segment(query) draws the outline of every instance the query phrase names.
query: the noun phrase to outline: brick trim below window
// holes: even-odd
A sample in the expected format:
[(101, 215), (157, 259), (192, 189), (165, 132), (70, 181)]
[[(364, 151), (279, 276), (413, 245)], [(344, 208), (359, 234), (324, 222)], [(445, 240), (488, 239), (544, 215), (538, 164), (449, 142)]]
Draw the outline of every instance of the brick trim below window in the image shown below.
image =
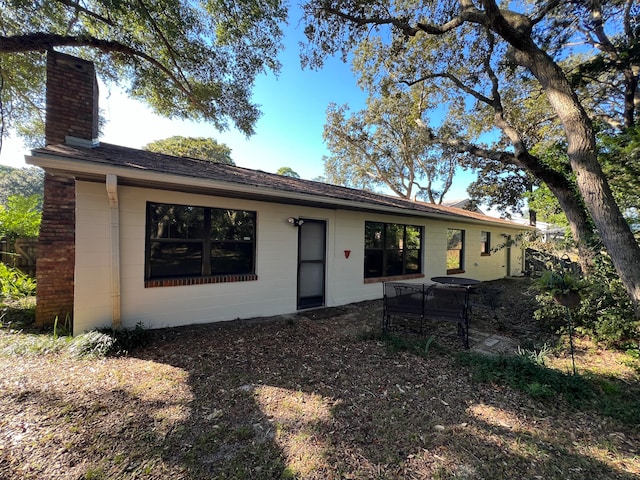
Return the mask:
[(229, 283), (237, 282), (254, 281), (258, 279), (257, 274), (236, 274), (232, 275), (222, 275), (203, 277), (181, 278), (158, 280), (147, 280), (143, 283), (145, 288), (147, 288), (181, 286), (200, 285), (208, 284)]
[(391, 281), (397, 281), (413, 279), (422, 278), (426, 276), (423, 274), (407, 274), (403, 275), (399, 275), (382, 277), (368, 278), (364, 278), (364, 284), (379, 283)]

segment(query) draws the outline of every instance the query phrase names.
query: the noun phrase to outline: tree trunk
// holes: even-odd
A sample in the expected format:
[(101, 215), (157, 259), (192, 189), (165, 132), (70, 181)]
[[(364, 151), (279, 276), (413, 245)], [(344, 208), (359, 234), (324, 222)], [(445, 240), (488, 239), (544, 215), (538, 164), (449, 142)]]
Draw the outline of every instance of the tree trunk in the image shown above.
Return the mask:
[(568, 141), (568, 155), (572, 169), (576, 176), (576, 184), (623, 284), (635, 304), (636, 312), (640, 315), (640, 248), (612, 195), (611, 190), (598, 161), (595, 135), (589, 118), (567, 80), (564, 73), (552, 59), (531, 41), (524, 44), (521, 38), (513, 56), (518, 63), (531, 71), (543, 88), (551, 104), (563, 125)]
[(596, 252), (592, 247), (593, 243), (592, 238), (592, 231), (587, 214), (582, 205), (579, 201), (575, 192), (570, 188), (544, 181), (556, 197), (569, 222), (570, 228), (578, 249), (579, 262), (582, 270), (587, 275), (593, 271)]
[(578, 248), (580, 265), (583, 271), (588, 274), (593, 269), (595, 256), (595, 252), (592, 248), (593, 242), (593, 230), (587, 213), (578, 193), (565, 175), (558, 171), (553, 169), (541, 162), (539, 158), (533, 155), (525, 148), (524, 144), (515, 129), (507, 128), (507, 124), (499, 121), (496, 125), (510, 138), (514, 149), (514, 153), (498, 152), (493, 152), (470, 144), (457, 142), (444, 142), (448, 147), (459, 153), (470, 153), (479, 157), (487, 158), (507, 164), (513, 164), (526, 171), (546, 184), (557, 199), (568, 220), (571, 231)]
[(516, 165), (526, 169), (533, 175), (544, 182), (557, 199), (559, 204), (566, 216), (573, 236), (578, 248), (580, 267), (587, 274), (593, 270), (595, 255), (595, 251), (591, 248), (593, 244), (592, 238), (592, 229), (589, 223), (588, 215), (577, 194), (568, 179), (560, 173), (545, 166), (534, 156), (524, 152), (516, 156)]
[(626, 68), (623, 72), (625, 80), (624, 84), (625, 88), (624, 93), (624, 124), (625, 128), (630, 128), (635, 125), (636, 95), (638, 84), (638, 79), (631, 68)]

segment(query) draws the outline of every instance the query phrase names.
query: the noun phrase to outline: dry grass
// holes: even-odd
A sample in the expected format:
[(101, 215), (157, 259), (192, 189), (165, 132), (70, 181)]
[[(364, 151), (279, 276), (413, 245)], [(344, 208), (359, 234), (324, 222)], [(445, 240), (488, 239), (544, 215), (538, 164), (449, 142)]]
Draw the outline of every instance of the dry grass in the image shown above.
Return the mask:
[[(455, 339), (439, 336), (426, 355), (392, 349), (374, 333), (380, 328), (381, 302), (367, 302), (342, 308), (326, 309), (286, 318), (155, 331), (150, 345), (125, 358), (74, 360), (62, 354), (24, 357), (0, 356), (0, 479), (263, 479), (286, 478), (317, 479), (421, 479), (430, 478), (631, 479), (640, 476), (640, 433), (637, 425), (612, 418), (585, 406), (575, 406), (562, 397), (540, 401), (501, 383), (477, 383), (472, 369), (456, 360), (460, 349)], [(640, 367), (630, 357), (599, 350), (583, 341), (578, 348), (578, 365), (584, 375), (589, 370), (605, 378), (621, 377), (627, 387), (638, 390)], [(533, 331), (530, 324), (518, 329), (511, 314), (502, 335)], [(550, 360), (566, 370), (566, 356), (562, 352)], [(496, 327), (487, 320), (485, 328)], [(0, 335), (17, 335), (2, 330)]]

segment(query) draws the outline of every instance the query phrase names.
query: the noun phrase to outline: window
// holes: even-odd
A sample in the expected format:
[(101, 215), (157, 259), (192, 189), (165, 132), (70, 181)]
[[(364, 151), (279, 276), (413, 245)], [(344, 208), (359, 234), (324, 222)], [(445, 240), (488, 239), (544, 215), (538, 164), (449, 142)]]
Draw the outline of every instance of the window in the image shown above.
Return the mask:
[(491, 243), (491, 236), (490, 232), (482, 231), (481, 234), (481, 255), (486, 256), (490, 255)]
[(145, 280), (187, 277), (196, 277), (243, 274), (252, 274), (255, 270), (255, 212), (157, 203), (148, 202), (146, 222), (146, 247)]
[(458, 229), (447, 229), (447, 273), (464, 273), (464, 243), (465, 231)]
[(371, 278), (420, 273), (422, 263), (421, 254), (422, 250), (421, 245), (422, 231), (421, 227), (408, 225), (373, 222), (365, 222), (365, 265), (364, 274), (365, 278)]

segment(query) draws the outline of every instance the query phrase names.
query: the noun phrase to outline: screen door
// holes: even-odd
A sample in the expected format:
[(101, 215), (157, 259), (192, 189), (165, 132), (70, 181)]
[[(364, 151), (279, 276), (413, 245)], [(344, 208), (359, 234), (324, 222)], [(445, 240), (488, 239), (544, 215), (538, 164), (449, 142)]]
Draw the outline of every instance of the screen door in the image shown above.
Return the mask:
[(299, 228), (298, 263), (297, 308), (300, 309), (323, 306), (325, 302), (325, 275), (326, 253), (326, 221), (302, 219), (303, 221)]

